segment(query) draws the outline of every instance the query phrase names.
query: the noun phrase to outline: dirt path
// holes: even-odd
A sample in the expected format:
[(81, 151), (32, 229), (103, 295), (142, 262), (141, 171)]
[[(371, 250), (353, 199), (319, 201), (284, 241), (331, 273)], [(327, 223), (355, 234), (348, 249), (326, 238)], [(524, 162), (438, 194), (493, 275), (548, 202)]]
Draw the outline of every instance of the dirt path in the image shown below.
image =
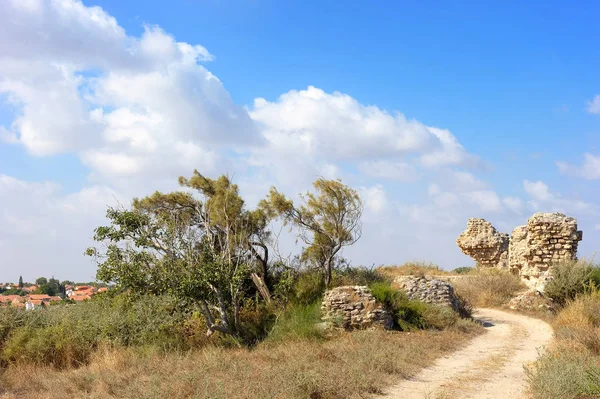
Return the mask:
[(538, 351), (548, 343), (552, 337), (551, 327), (546, 323), (537, 319), (493, 309), (478, 309), (474, 316), (485, 323), (487, 333), (474, 339), (468, 346), (439, 360), (431, 367), (424, 370), (412, 379), (404, 381), (388, 390), (384, 398), (421, 399), (483, 399), (500, 398), (521, 399), (525, 398), (526, 378), (523, 366), (535, 360), (538, 355)]

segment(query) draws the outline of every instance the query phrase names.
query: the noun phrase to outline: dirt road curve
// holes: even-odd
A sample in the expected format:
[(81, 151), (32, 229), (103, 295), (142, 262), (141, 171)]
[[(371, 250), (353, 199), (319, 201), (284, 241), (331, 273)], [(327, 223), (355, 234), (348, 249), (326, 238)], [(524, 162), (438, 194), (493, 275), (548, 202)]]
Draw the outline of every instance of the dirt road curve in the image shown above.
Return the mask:
[(525, 398), (526, 378), (523, 366), (535, 360), (539, 352), (550, 340), (552, 336), (551, 326), (541, 320), (493, 309), (478, 309), (474, 316), (485, 323), (487, 332), (473, 340), (467, 347), (437, 361), (432, 367), (425, 369), (413, 379), (405, 381), (389, 389), (383, 397), (387, 398), (410, 399), (483, 399), (500, 398), (521, 399)]

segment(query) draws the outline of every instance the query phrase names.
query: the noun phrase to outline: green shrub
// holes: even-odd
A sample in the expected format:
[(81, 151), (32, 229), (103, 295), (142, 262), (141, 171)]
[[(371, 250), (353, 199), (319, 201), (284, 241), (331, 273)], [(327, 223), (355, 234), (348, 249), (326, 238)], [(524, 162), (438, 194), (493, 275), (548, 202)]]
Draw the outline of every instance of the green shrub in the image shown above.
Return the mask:
[(596, 398), (600, 397), (600, 366), (597, 359), (585, 352), (573, 347), (563, 346), (541, 356), (533, 367), (527, 369), (530, 386), (534, 399), (546, 399), (550, 398), (563, 399)]
[(323, 339), (323, 330), (319, 327), (321, 312), (321, 303), (319, 301), (308, 305), (298, 304), (290, 304), (287, 308), (281, 315), (275, 324), (266, 342), (280, 342), (286, 340), (311, 339)]
[(376, 267), (351, 267), (347, 266), (334, 271), (332, 278), (332, 287), (343, 286), (351, 286), (353, 285), (368, 286), (377, 282), (385, 282), (385, 277), (381, 275)]
[(163, 350), (186, 349), (199, 342), (196, 338), (199, 332), (188, 322), (193, 316), (190, 308), (167, 296), (132, 297), (127, 295), (121, 295), (114, 297), (99, 297), (87, 302), (69, 305), (55, 306), (32, 311), (7, 307), (0, 308), (0, 359), (4, 362), (19, 362), (28, 361), (60, 367), (75, 366), (85, 363), (96, 347), (101, 344), (116, 346), (155, 346)]
[(548, 283), (545, 288), (545, 294), (555, 302), (559, 306), (563, 306), (569, 301), (574, 299), (577, 295), (582, 294), (591, 283), (599, 284), (600, 281), (594, 281), (599, 279), (600, 269), (594, 266), (591, 262), (582, 260), (576, 261), (567, 261), (558, 263), (552, 267), (552, 274), (553, 278)]
[(443, 306), (429, 304), (413, 300), (409, 300), (403, 292), (395, 289), (388, 283), (373, 283), (370, 288), (373, 295), (392, 315), (394, 319), (395, 327), (403, 331), (409, 331), (417, 329), (436, 329), (441, 330), (455, 325), (459, 319), (459, 315), (450, 308)]
[(306, 271), (298, 274), (297, 278), (293, 285), (289, 298), (292, 303), (308, 305), (317, 301), (320, 299), (325, 291), (325, 287), (322, 273), (315, 271)]

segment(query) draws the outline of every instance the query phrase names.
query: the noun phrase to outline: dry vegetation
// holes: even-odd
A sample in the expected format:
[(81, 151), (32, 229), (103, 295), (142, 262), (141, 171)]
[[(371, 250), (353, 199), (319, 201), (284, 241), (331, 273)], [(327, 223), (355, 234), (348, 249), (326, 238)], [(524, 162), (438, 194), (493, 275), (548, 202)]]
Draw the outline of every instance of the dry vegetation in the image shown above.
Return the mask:
[(48, 367), (25, 365), (10, 367), (1, 377), (1, 385), (6, 390), (2, 398), (48, 398), (65, 397), (114, 398), (334, 398), (364, 397), (365, 393), (380, 393), (382, 388), (399, 379), (411, 376), (440, 356), (461, 346), (481, 330), (472, 324), (468, 333), (454, 329), (437, 332), (423, 331), (410, 333), (371, 331), (344, 333), (340, 336), (323, 342), (316, 340), (297, 340), (273, 343), (266, 342), (253, 349), (228, 349), (209, 347), (200, 350), (181, 353), (161, 353), (139, 349), (106, 349), (96, 352), (87, 366), (61, 371)]
[(555, 344), (528, 370), (529, 374), (531, 393), (535, 399), (555, 398), (560, 399), (587, 399), (600, 397), (600, 291), (597, 287), (600, 274), (600, 267), (584, 260), (574, 263), (558, 265), (554, 280), (549, 287), (549, 294), (560, 308), (552, 323), (555, 333)]
[(478, 307), (497, 307), (506, 303), (519, 291), (525, 288), (518, 276), (496, 269), (491, 269), (487, 270), (475, 270), (468, 274), (464, 278), (456, 279), (453, 283), (456, 293), (463, 298), (473, 306)]
[(377, 269), (379, 273), (387, 278), (393, 279), (395, 277), (409, 275), (415, 275), (419, 276), (428, 275), (436, 276), (447, 275), (452, 275), (452, 273), (446, 270), (441, 269), (438, 265), (430, 262), (414, 261), (412, 262), (407, 262), (401, 265), (384, 266)]

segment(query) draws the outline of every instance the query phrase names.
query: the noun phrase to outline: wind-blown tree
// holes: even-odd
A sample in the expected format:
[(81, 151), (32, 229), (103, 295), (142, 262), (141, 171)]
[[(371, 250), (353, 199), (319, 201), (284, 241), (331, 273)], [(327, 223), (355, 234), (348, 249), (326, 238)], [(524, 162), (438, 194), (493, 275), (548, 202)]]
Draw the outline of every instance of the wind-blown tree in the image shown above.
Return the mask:
[(302, 259), (316, 265), (323, 270), (325, 286), (331, 285), (332, 272), (336, 258), (342, 248), (353, 244), (361, 237), (362, 231), (361, 217), (363, 208), (360, 198), (355, 190), (345, 185), (339, 180), (328, 180), (321, 178), (312, 183), (316, 193), (309, 192), (300, 196), (304, 203), (299, 206), (272, 187), (266, 200), (261, 201), (260, 207), (273, 217), (278, 216), (283, 218), (284, 223), (291, 223), (299, 228), (299, 236), (308, 247), (303, 251)]
[(94, 240), (106, 243), (105, 253), (90, 247), (86, 253), (97, 257), (99, 263), (97, 277), (101, 281), (115, 283), (118, 287), (140, 293), (161, 295), (167, 293), (197, 304), (208, 325), (207, 336), (217, 331), (235, 335), (239, 324), (239, 312), (243, 294), (243, 284), (251, 276), (263, 296), (268, 299), (270, 295), (266, 281), (268, 277), (268, 252), (264, 243), (269, 236), (267, 214), (260, 210), (247, 211), (236, 187), (226, 175), (214, 180), (205, 177), (195, 171), (191, 179), (179, 178), (180, 185), (199, 193), (199, 198), (189, 191), (180, 191), (169, 193), (156, 192), (152, 195), (141, 199), (134, 199), (130, 210), (110, 208), (106, 214), (112, 225), (96, 228)]

